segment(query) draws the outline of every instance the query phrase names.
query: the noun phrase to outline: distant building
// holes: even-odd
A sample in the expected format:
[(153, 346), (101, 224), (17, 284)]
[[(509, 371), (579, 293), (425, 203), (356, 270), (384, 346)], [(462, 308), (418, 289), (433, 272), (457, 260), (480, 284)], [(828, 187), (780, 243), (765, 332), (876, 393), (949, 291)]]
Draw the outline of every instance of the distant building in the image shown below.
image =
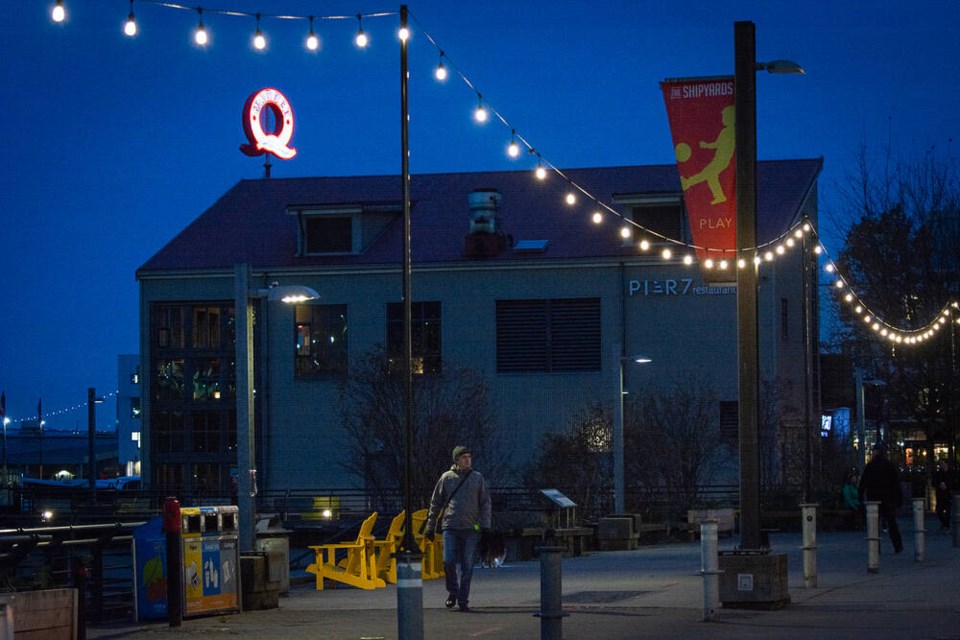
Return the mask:
[[(398, 176), (242, 180), (137, 270), (141, 290), (142, 452), (145, 479), (154, 489), (227, 491), (236, 468), (235, 346), (233, 337), (235, 264), (250, 264), (253, 287), (298, 283), (318, 290), (322, 299), (297, 306), (257, 304), (255, 366), (259, 488), (363, 486), (364, 479), (345, 476), (340, 464), (346, 444), (336, 411), (337, 387), (353, 360), (379, 344), (396, 349), (401, 296), (402, 216), (401, 184)], [(412, 226), (414, 359), (422, 375), (443, 375), (444, 363), (455, 361), (478, 369), (490, 384), (500, 427), (520, 465), (536, 454), (546, 435), (567, 429), (576, 411), (598, 403), (611, 410), (619, 398), (619, 355), (642, 352), (654, 363), (625, 371), (625, 390), (633, 394), (681, 379), (712, 387), (718, 399), (712, 415), (735, 462), (738, 388), (735, 287), (705, 285), (699, 266), (683, 263), (684, 249), (639, 232), (621, 239), (617, 217), (608, 213), (600, 225), (591, 220), (592, 209), (564, 204), (570, 184), (554, 175), (540, 182), (525, 171), (416, 175), (412, 177)], [(804, 310), (816, 337), (816, 286), (805, 301), (798, 249), (760, 266), (759, 305), (761, 380), (779, 387), (777, 446), (789, 447), (790, 435), (803, 427)], [(564, 170), (567, 177), (626, 217), (668, 238), (690, 239), (676, 167), (663, 165)], [(761, 161), (758, 170), (758, 233), (761, 244), (777, 240), (805, 218), (816, 226), (819, 160)], [(815, 363), (817, 339), (806, 356)], [(669, 260), (660, 251), (677, 249)]]
[(118, 459), (122, 475), (131, 476), (140, 475), (141, 447), (141, 380), (140, 358), (139, 354), (126, 354), (118, 356), (117, 397), (116, 401), (117, 422)]

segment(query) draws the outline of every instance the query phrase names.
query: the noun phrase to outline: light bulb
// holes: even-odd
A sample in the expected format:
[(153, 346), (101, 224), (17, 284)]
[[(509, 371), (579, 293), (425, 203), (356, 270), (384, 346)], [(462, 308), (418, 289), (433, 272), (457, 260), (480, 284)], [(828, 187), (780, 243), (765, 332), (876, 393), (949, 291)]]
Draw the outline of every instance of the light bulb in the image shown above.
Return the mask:
[(488, 114), (486, 110), (481, 103), (477, 107), (474, 114), (475, 120), (480, 123), (486, 122), (488, 118)]
[(623, 239), (628, 239), (631, 237), (632, 233), (631, 229), (627, 226), (623, 226), (620, 231), (620, 234)]
[(520, 150), (519, 146), (514, 139), (508, 146), (507, 153), (511, 158), (515, 158), (519, 156)]
[(266, 40), (261, 31), (258, 28), (253, 41), (254, 47), (258, 50), (264, 50), (266, 47)]
[(538, 163), (538, 165), (535, 170), (535, 175), (537, 179), (542, 180), (546, 178), (547, 173), (545, 169), (542, 165)]
[(320, 44), (319, 38), (315, 34), (313, 25), (314, 21), (314, 16), (309, 16), (309, 32), (306, 41), (306, 46), (308, 50), (313, 51), (318, 51)]
[(593, 213), (592, 218), (593, 222), (597, 224), (601, 223), (603, 219), (603, 214), (598, 211)]
[(667, 260), (671, 259), (672, 255), (672, 251), (668, 248), (664, 248), (666, 249), (663, 249), (662, 254), (663, 259), (667, 259)]
[(686, 265), (691, 265), (693, 262), (693, 258), (690, 254), (686, 254), (683, 258), (683, 263)]
[(443, 56), (441, 53), (441, 57), (435, 72), (435, 78), (439, 81), (444, 81), (447, 77), (447, 71), (443, 63)]
[(355, 43), (357, 47), (364, 48), (367, 46), (369, 41), (368, 38), (364, 32), (362, 26), (362, 17), (359, 13), (357, 16), (358, 20), (358, 30), (357, 34), (355, 38)]
[(194, 39), (196, 44), (200, 46), (205, 46), (208, 42), (208, 35), (202, 20), (202, 8), (198, 8), (197, 10), (199, 18), (198, 25), (195, 32)]
[(713, 269), (714, 265), (714, 261), (713, 260), (708, 258), (704, 263), (704, 268), (707, 269)]
[(403, 42), (405, 42), (409, 39), (410, 33), (408, 27), (403, 27), (399, 30), (398, 35), (399, 39)]
[(574, 193), (568, 193), (565, 198), (566, 203), (571, 206), (575, 204), (576, 202), (576, 197)]
[(722, 259), (719, 264), (719, 268), (722, 270), (726, 270), (728, 267), (728, 262), (726, 259)]
[(136, 35), (137, 31), (137, 25), (134, 14), (131, 12), (128, 17), (125, 23), (124, 28), (124, 32), (127, 36), (132, 37)]
[(66, 17), (65, 7), (63, 5), (63, 0), (57, 0), (55, 5), (51, 13), (52, 20), (59, 23), (64, 21)]
[[(650, 247), (650, 243), (647, 239), (643, 239), (639, 244), (639, 248), (644, 252), (648, 251)], [(624, 236), (627, 237), (629, 236)]]
[(737, 264), (739, 269), (742, 269), (746, 267), (746, 260), (742, 258), (739, 258)]

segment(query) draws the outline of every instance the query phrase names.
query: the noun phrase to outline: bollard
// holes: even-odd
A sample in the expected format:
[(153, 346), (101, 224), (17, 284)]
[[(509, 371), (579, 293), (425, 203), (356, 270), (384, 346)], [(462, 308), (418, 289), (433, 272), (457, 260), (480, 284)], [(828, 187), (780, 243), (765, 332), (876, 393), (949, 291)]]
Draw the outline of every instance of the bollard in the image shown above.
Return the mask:
[(410, 550), (404, 550), (397, 555), (397, 579), (398, 637), (407, 640), (423, 640), (423, 588), (421, 555)]
[(953, 496), (951, 506), (952, 510), (951, 514), (952, 544), (953, 547), (960, 547), (960, 494)]
[(924, 498), (914, 498), (912, 501), (915, 537), (915, 562), (921, 562), (924, 560), (925, 550), (925, 527)]
[(803, 563), (803, 584), (805, 588), (818, 588), (817, 555), (817, 512), (818, 504), (814, 503), (800, 504), (802, 515), (802, 541)]
[(180, 627), (182, 622), (183, 575), (182, 534), (182, 526), (179, 500), (174, 497), (167, 497), (164, 502), (163, 513), (163, 527), (166, 539), (167, 599), (168, 622), (170, 627)]
[(562, 554), (565, 548), (553, 544), (553, 537), (549, 533), (538, 548), (540, 560), (541, 576), (541, 609), (538, 615), (541, 619), (541, 640), (562, 640), (562, 619), (564, 615), (562, 608)]
[(868, 573), (879, 573), (879, 547), (880, 543), (879, 508), (879, 501), (866, 501), (866, 520), (868, 551), (868, 558), (867, 569)]
[(701, 572), (703, 579), (703, 621), (710, 621), (717, 620), (716, 610), (719, 599), (718, 539), (718, 525), (716, 519), (703, 519), (701, 523)]

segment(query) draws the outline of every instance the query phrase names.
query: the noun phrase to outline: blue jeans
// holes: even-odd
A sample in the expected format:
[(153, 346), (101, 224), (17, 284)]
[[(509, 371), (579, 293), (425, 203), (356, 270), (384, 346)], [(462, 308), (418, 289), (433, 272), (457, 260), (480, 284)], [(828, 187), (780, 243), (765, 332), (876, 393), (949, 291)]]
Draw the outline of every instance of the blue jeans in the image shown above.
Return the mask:
[(443, 558), (447, 591), (449, 595), (456, 598), (460, 607), (468, 606), (471, 581), (474, 564), (480, 536), (480, 532), (473, 529), (444, 529), (443, 534)]

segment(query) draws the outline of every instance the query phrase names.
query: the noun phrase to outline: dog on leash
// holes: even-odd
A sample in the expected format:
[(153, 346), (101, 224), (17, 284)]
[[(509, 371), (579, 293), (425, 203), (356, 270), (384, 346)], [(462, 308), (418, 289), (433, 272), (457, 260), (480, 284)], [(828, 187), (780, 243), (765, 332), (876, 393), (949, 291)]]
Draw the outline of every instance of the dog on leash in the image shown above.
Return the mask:
[(504, 564), (506, 557), (505, 539), (502, 533), (492, 530), (484, 533), (481, 538), (480, 551), (480, 562), (482, 567), (491, 568), (498, 568)]

